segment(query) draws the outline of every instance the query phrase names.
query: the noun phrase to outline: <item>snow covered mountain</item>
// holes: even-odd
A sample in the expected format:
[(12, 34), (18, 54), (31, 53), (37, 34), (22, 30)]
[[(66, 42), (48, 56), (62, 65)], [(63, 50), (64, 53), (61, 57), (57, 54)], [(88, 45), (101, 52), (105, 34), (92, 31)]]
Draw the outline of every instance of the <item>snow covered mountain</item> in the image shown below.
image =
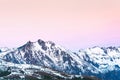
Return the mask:
[(79, 74), (81, 73), (80, 70), (81, 65), (83, 65), (83, 61), (82, 63), (81, 60), (74, 54), (70, 51), (65, 49), (62, 47), (50, 41), (44, 42), (43, 40), (39, 40), (36, 42), (30, 42), (30, 41), (28, 42), (24, 45), (18, 48), (17, 49), (10, 52), (9, 52), (3, 56), (2, 57), (4, 60), (15, 63), (20, 64), (29, 64), (41, 66), (48, 67), (56, 70), (65, 72), (71, 74)]
[(7, 62), (11, 62), (15, 64), (27, 65), (40, 66), (45, 68), (49, 68), (55, 70), (69, 74), (76, 75), (81, 75), (96, 76), (102, 79), (103, 80), (120, 80), (120, 76), (119, 78), (120, 72), (120, 47), (97, 47), (89, 48), (82, 50), (78, 50), (80, 51), (75, 53), (68, 50), (66, 49), (54, 43), (55, 42), (47, 41), (46, 42), (44, 41), (39, 39), (38, 41), (34, 42), (29, 41), (24, 45), (15, 49), (9, 50), (11, 49), (3, 50), (1, 49), (0, 57), (1, 59), (6, 61)]
[(99, 69), (100, 72), (106, 72), (111, 71), (117, 69), (119, 69), (120, 67), (120, 47), (109, 47), (105, 48), (101, 47), (95, 47), (91, 48), (79, 51), (80, 52), (76, 55), (80, 56), (78, 57), (87, 62), (90, 62), (88, 63), (92, 65), (96, 68)]
[[(84, 50), (80, 50), (76, 55), (83, 60), (89, 63), (88, 65), (90, 65), (95, 66), (93, 67), (97, 70), (94, 71), (98, 73), (95, 74), (94, 72), (90, 73), (92, 72), (88, 72), (88, 75), (95, 75), (102, 79), (103, 80), (120, 80), (120, 76), (119, 78), (120, 72), (120, 47), (105, 47), (107, 48), (103, 47), (99, 47), (95, 46), (97, 47), (89, 48)], [(93, 70), (92, 68), (91, 71)]]

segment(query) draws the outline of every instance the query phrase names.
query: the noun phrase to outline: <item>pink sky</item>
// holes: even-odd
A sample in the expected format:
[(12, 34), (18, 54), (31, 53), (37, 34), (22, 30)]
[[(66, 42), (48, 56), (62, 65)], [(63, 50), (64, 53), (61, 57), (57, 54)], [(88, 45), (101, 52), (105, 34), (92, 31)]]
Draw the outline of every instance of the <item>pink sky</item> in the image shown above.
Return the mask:
[(42, 39), (46, 41), (50, 40), (67, 48), (73, 50), (77, 50), (81, 48), (84, 48), (96, 46), (120, 46), (120, 0), (0, 0), (0, 45), (1, 47), (5, 46), (12, 47), (17, 47), (24, 44), (25, 43), (30, 40), (35, 41), (39, 39)]

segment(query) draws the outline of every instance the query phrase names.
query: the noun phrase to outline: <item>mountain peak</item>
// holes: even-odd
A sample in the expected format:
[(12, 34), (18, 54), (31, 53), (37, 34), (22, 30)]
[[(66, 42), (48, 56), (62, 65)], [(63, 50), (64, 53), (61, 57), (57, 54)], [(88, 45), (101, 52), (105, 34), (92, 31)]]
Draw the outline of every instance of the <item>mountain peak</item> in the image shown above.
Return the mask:
[(30, 44), (34, 42), (29, 41), (25, 44)]
[(40, 39), (36, 42), (38, 42), (38, 44), (42, 46), (45, 45), (45, 41), (44, 41)]

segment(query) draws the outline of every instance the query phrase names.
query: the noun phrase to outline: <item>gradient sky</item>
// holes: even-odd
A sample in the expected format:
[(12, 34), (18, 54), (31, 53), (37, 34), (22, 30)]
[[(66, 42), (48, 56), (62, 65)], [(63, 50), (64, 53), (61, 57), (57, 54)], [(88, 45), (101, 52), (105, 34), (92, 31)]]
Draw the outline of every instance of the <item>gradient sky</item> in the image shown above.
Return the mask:
[(29, 40), (33, 41), (37, 41), (38, 39), (42, 39), (46, 41), (52, 41), (65, 47), (72, 50), (77, 50), (83, 48), (91, 47), (96, 46), (120, 46), (120, 0), (0, 0), (0, 47), (5, 47), (3, 46), (12, 47), (16, 47), (20, 46), (24, 44)]

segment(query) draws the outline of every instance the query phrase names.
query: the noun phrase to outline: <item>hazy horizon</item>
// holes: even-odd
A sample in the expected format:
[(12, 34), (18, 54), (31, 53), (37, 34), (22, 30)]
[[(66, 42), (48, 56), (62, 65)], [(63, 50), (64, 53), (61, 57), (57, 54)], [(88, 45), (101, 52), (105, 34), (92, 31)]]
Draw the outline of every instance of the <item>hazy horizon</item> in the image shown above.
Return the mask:
[(1, 0), (0, 3), (0, 47), (17, 47), (21, 46), (30, 40), (31, 41), (36, 41), (40, 39), (47, 41), (52, 41), (68, 49), (73, 50), (78, 50), (82, 48), (82, 49), (90, 47), (99, 46), (120, 46), (120, 37), (119, 33), (120, 27), (120, 1), (118, 0), (67, 0), (62, 0), (58, 1), (54, 0), (43, 0), (45, 1), (37, 0), (22, 0), (18, 1), (14, 0)]

